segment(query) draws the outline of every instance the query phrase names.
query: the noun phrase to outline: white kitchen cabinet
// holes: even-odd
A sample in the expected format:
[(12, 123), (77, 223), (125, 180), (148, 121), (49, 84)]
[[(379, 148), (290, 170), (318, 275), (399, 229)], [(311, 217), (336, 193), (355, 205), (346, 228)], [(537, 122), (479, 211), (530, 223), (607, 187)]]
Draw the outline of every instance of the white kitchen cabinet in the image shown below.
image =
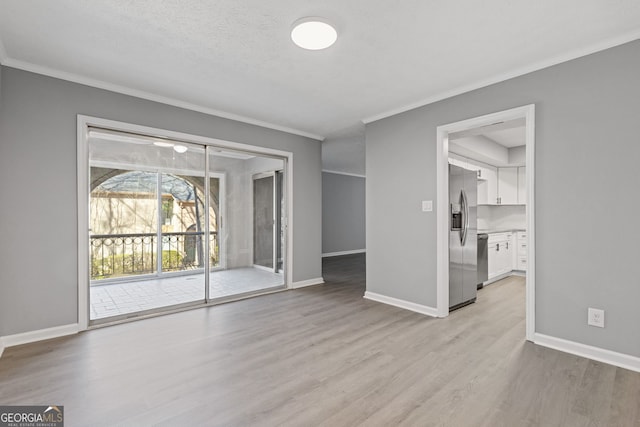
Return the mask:
[(491, 167), (487, 165), (484, 165), (479, 162), (475, 162), (478, 164), (473, 165), (476, 167), (477, 171), (477, 176), (478, 180), (486, 180), (487, 174), (491, 172)]
[(512, 271), (514, 266), (514, 255), (515, 251), (514, 244), (514, 238), (512, 233), (507, 233), (504, 240), (504, 247), (501, 247), (502, 255), (504, 258), (501, 263), (502, 270), (501, 274), (508, 273)]
[(517, 237), (517, 233), (512, 233), (511, 235), (510, 242), (509, 246), (511, 254), (511, 270), (516, 270), (518, 265), (518, 250)]
[(526, 190), (526, 167), (518, 167), (518, 196), (517, 195), (518, 200), (518, 204), (525, 205), (527, 197)]
[(477, 203), (480, 205), (509, 205), (526, 204), (526, 167), (502, 167), (498, 168), (481, 162), (458, 155), (454, 153), (449, 153), (449, 163), (466, 169), (476, 171), (478, 179), (478, 184)]
[(497, 243), (493, 242), (494, 243), (489, 243), (487, 248), (488, 254), (488, 280), (498, 276), (498, 272), (499, 268), (498, 264), (498, 260)]
[(513, 242), (513, 233), (493, 233), (489, 234), (488, 245), (488, 279), (491, 279), (500, 275), (508, 273), (512, 271), (514, 266), (514, 260), (513, 255), (514, 251)]
[(518, 204), (518, 168), (514, 167), (507, 167), (505, 168), (498, 168), (498, 187), (497, 204), (502, 205), (513, 205)]
[(497, 202), (497, 169), (489, 166), (485, 167), (480, 167), (480, 177), (478, 181), (478, 199), (477, 203), (480, 205), (495, 205)]
[(525, 256), (519, 256), (518, 259), (518, 264), (516, 270), (524, 272), (528, 271), (527, 270), (527, 257)]
[(516, 253), (517, 263), (516, 267), (514, 269), (521, 271), (527, 271), (527, 249), (528, 245), (527, 232), (520, 231), (516, 233), (517, 249)]

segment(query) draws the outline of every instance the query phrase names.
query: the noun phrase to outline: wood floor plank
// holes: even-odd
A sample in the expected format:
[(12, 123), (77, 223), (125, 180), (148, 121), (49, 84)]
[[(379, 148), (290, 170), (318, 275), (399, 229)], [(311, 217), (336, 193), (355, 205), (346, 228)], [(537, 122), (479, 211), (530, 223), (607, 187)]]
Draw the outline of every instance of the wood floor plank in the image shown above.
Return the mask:
[(67, 426), (158, 425), (259, 426), (545, 426), (640, 426), (640, 374), (525, 342), (524, 278), (510, 277), (479, 290), (477, 303), (451, 313), (447, 319), (436, 319), (364, 299), (365, 284), (364, 254), (323, 259), (325, 284), (95, 330), (68, 337), (6, 349), (0, 361), (0, 404), (64, 404)]

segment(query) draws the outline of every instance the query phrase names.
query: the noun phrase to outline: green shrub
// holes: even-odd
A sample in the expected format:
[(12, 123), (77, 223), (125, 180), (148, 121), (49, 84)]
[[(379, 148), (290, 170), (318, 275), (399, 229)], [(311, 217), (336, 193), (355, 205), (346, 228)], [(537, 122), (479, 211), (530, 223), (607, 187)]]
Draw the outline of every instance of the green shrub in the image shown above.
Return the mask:
[[(144, 256), (137, 254), (119, 254), (103, 258), (99, 257), (93, 257), (91, 261), (91, 279), (96, 280), (129, 275), (146, 274), (154, 273), (156, 270), (156, 261), (155, 254), (145, 253)], [(183, 257), (181, 253), (175, 250), (162, 250), (162, 267), (163, 271), (176, 271), (185, 269), (183, 262)]]

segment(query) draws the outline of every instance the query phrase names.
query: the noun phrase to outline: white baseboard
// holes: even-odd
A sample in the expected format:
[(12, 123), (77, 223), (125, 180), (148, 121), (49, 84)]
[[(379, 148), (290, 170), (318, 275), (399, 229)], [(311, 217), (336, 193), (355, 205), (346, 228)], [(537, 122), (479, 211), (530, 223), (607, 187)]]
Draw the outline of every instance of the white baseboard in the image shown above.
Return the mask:
[(422, 305), (399, 299), (375, 293), (366, 291), (363, 298), (394, 306), (426, 315), (433, 317), (438, 317), (438, 313), (437, 309), (429, 306)]
[(504, 273), (487, 280), (488, 281), (483, 282), (483, 286), (489, 285), (493, 283), (503, 279), (511, 276), (512, 274), (512, 272), (508, 272), (510, 273)]
[(79, 325), (77, 324), (71, 324), (33, 331), (0, 337), (1, 348), (5, 347), (9, 347), (45, 340), (74, 334), (79, 332)]
[(571, 341), (542, 334), (535, 332), (533, 340), (535, 344), (561, 351), (590, 359), (616, 366), (633, 371), (640, 372), (640, 357), (633, 356), (604, 349)]
[(310, 279), (302, 281), (294, 282), (291, 284), (290, 289), (297, 289), (310, 286), (323, 284), (325, 283), (322, 277), (311, 279)]
[(356, 250), (352, 250), (335, 252), (323, 253), (322, 255), (323, 259), (325, 257), (330, 257), (347, 255), (363, 253), (366, 253), (366, 249), (360, 249)]
[(513, 270), (507, 273), (504, 273), (498, 276), (496, 276), (484, 282), (483, 281), (483, 285), (488, 285), (503, 279), (509, 277), (513, 276), (526, 277), (526, 272), (521, 270)]
[(2, 355), (5, 347), (4, 346), (4, 345), (2, 337), (0, 337), (0, 358)]

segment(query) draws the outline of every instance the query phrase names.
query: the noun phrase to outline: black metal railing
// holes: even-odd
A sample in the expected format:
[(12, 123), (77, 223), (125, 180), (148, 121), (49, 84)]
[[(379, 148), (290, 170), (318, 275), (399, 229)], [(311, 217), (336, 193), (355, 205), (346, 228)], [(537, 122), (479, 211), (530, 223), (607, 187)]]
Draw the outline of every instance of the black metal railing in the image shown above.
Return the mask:
[[(186, 270), (204, 267), (204, 257), (203, 232), (173, 232), (161, 234), (161, 243), (160, 264), (158, 260), (158, 235), (153, 233), (112, 234), (90, 235), (90, 249), (91, 263), (90, 270), (91, 280), (96, 280), (134, 275)], [(211, 232), (209, 237), (210, 259), (210, 267), (218, 266), (219, 261), (219, 249), (217, 232)]]

